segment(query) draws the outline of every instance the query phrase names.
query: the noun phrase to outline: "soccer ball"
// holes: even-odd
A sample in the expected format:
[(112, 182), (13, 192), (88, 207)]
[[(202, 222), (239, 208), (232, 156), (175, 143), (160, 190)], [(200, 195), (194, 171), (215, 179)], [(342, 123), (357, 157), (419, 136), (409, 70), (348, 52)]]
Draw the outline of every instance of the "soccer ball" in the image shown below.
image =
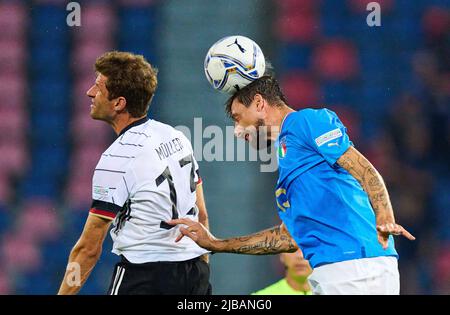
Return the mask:
[(238, 36), (229, 36), (221, 39), (211, 46), (205, 58), (204, 65), (205, 74), (208, 80), (214, 89), (228, 93), (233, 93), (257, 79), (263, 76), (265, 71), (265, 59), (263, 53), (258, 45), (252, 40), (246, 37), (237, 35)]

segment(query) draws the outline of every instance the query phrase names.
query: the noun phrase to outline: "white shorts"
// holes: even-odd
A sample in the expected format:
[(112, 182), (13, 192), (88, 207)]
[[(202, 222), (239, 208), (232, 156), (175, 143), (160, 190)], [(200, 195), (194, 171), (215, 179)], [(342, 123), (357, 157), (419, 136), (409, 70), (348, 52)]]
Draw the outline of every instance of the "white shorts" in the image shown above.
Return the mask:
[(321, 266), (314, 269), (313, 273), (309, 276), (308, 280), (314, 295), (398, 295), (400, 291), (400, 283), (397, 259), (396, 257), (383, 256), (385, 257), (378, 257), (358, 259), (334, 263)]

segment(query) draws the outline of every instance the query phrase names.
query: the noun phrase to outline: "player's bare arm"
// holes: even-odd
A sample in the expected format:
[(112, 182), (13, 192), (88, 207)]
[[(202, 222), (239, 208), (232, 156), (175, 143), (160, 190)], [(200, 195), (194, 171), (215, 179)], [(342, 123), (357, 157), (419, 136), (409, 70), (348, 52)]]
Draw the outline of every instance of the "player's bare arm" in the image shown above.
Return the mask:
[[(198, 221), (207, 229), (209, 230), (209, 222), (208, 215), (204, 198), (203, 188), (203, 184), (199, 183), (196, 188), (196, 205), (199, 211)], [(204, 261), (208, 263), (209, 261), (209, 255), (206, 254), (201, 256), (201, 257)]]
[(88, 278), (91, 272), (95, 266), (102, 252), (102, 245), (111, 223), (113, 221), (90, 214), (87, 219), (84, 229), (79, 239), (72, 250), (69, 257), (69, 265), (75, 263), (79, 264), (80, 276), (80, 285), (73, 285), (73, 281), (69, 278), (74, 276), (71, 273), (71, 268), (68, 268), (60, 287), (58, 294), (61, 295), (77, 294)]
[(388, 238), (390, 234), (395, 235), (402, 235), (411, 240), (416, 238), (400, 225), (396, 224), (393, 210), (387, 189), (381, 176), (372, 164), (358, 151), (354, 147), (350, 147), (337, 161), (339, 165), (345, 169), (354, 177), (359, 181), (363, 188), (367, 193), (373, 208), (376, 216), (378, 237), (379, 242), (383, 245), (383, 248), (387, 248), (388, 244)]
[(203, 185), (204, 184), (198, 184), (196, 188), (196, 204), (199, 211), (199, 214), (198, 218), (200, 223), (203, 224), (209, 231), (209, 222), (208, 215), (204, 198)]
[(283, 224), (246, 236), (224, 239), (218, 239), (213, 235), (200, 223), (184, 218), (167, 222), (172, 225), (186, 225), (186, 227), (180, 227), (181, 234), (177, 239), (178, 242), (182, 237), (187, 236), (196, 242), (200, 246), (213, 252), (244, 254), (255, 255), (264, 255), (277, 254), (285, 252), (295, 252), (298, 248), (291, 236)]

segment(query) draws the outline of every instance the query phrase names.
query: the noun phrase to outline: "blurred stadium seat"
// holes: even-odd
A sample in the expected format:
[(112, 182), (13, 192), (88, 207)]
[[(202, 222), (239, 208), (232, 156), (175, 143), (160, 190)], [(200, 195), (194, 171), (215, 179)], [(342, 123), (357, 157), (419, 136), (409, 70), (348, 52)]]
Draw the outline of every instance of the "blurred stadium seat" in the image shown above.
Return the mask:
[(299, 109), (307, 106), (316, 107), (321, 106), (321, 94), (320, 85), (315, 81), (314, 76), (309, 73), (305, 72), (290, 72), (292, 73), (287, 73), (282, 76), (280, 83), (283, 90), (287, 99), (293, 108)]
[(26, 29), (28, 25), (27, 12), (26, 8), (21, 1), (3, 1), (0, 5), (0, 28), (2, 31), (0, 38), (14, 41), (19, 40), (23, 40), (26, 33)]
[(10, 275), (7, 273), (3, 271), (3, 267), (1, 272), (0, 270), (0, 295), (3, 295), (12, 294), (13, 291), (10, 284)]
[[(73, 40), (77, 42), (90, 42), (100, 44), (104, 46), (111, 42), (113, 38), (115, 30), (115, 18), (114, 9), (105, 1), (99, 2), (91, 1), (83, 4), (83, 14), (82, 27), (73, 32)], [(108, 32), (104, 32), (101, 30), (106, 30), (107, 28)]]
[(320, 27), (317, 16), (302, 12), (288, 11), (278, 17), (276, 28), (277, 37), (285, 41), (293, 41), (301, 43), (309, 43), (316, 39), (320, 32)]
[(40, 250), (36, 243), (26, 237), (23, 237), (19, 234), (7, 233), (2, 239), (0, 246), (0, 252), (2, 256), (2, 264), (6, 269), (2, 269), (8, 273), (35, 272), (39, 273), (39, 270), (42, 265), (42, 258)]
[(313, 58), (313, 67), (321, 78), (327, 80), (345, 80), (350, 79), (357, 75), (359, 71), (359, 65), (358, 54), (353, 44), (347, 41), (334, 39), (332, 40), (327, 40), (316, 48)]
[(59, 234), (62, 224), (59, 219), (56, 206), (52, 200), (40, 197), (34, 197), (36, 198), (31, 198), (25, 201), (21, 208), (22, 208), (21, 212), (17, 220), (16, 228), (21, 237), (40, 244), (46, 241), (53, 240), (60, 235)]

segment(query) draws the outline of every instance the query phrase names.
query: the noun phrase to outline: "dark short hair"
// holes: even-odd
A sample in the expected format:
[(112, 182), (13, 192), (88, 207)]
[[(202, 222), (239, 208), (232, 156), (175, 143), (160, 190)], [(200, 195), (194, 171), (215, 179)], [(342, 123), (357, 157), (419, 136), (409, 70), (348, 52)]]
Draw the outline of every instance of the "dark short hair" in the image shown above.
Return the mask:
[(157, 76), (157, 69), (147, 62), (142, 55), (137, 55), (126, 52), (112, 51), (104, 54), (97, 59), (94, 67), (97, 72), (107, 77), (106, 85), (109, 95), (109, 100), (119, 97), (124, 97), (127, 102), (126, 108), (132, 117), (140, 117), (147, 114), (150, 103), (158, 85)]
[(259, 94), (272, 106), (280, 106), (287, 103), (286, 99), (277, 81), (274, 77), (266, 75), (252, 82), (246, 86), (236, 92), (226, 101), (225, 108), (227, 114), (231, 117), (231, 106), (234, 100), (236, 99), (244, 105), (244, 106), (249, 107), (254, 98), (255, 94)]

